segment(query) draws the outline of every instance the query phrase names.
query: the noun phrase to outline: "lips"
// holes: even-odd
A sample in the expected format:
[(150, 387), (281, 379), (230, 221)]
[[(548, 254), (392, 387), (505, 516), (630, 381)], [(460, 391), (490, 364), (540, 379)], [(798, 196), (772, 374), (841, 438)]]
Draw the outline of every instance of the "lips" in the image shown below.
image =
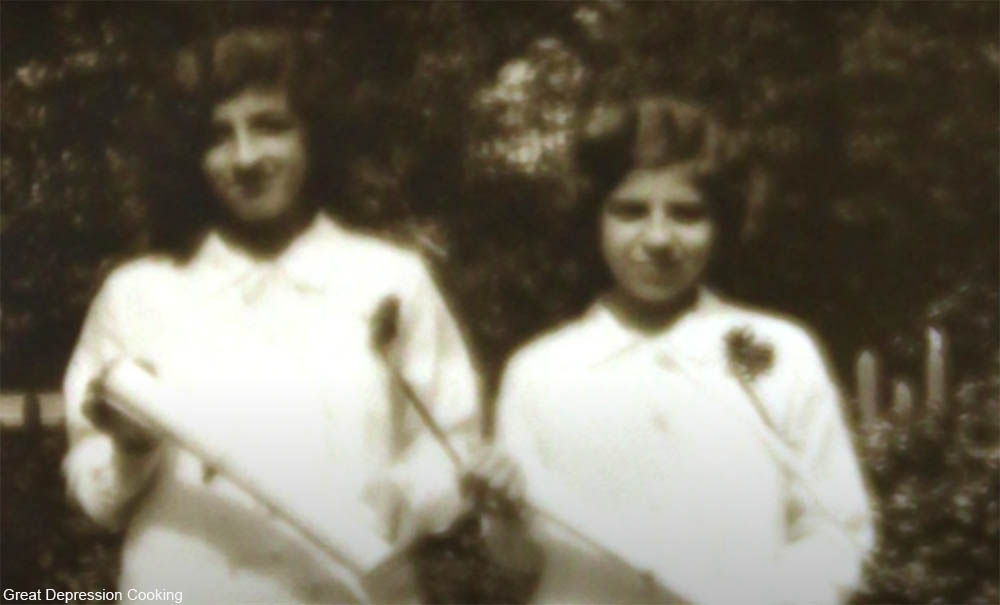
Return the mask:
[(641, 261), (632, 263), (632, 271), (636, 276), (644, 281), (658, 284), (673, 281), (680, 270), (680, 265), (675, 262), (658, 262)]
[(248, 184), (234, 184), (230, 189), (231, 193), (240, 198), (249, 199), (262, 198), (269, 188), (268, 184), (264, 182)]
[(233, 188), (250, 195), (255, 195), (267, 189), (274, 180), (274, 171), (261, 167), (256, 169), (236, 172), (233, 176), (232, 181)]
[(230, 197), (238, 199), (249, 200), (265, 197), (268, 192), (273, 189), (275, 182), (274, 175), (260, 171), (248, 172), (240, 174), (235, 174), (229, 179), (227, 190)]

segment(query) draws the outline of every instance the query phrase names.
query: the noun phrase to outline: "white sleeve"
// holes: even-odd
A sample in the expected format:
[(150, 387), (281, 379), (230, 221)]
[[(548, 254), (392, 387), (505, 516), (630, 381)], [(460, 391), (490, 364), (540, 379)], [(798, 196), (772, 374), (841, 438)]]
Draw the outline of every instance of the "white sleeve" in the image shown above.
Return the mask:
[(792, 477), (789, 491), (788, 540), (779, 561), (779, 579), (786, 603), (836, 603), (845, 601), (860, 582), (864, 562), (875, 540), (868, 494), (848, 428), (843, 417), (842, 401), (824, 359), (810, 340), (808, 349), (794, 361), (798, 368), (787, 430), (787, 441), (796, 450), (807, 478)]
[(523, 360), (515, 356), (508, 364), (503, 373), (495, 411), (495, 421), (494, 440), (496, 446), (518, 462), (528, 481), (528, 474), (534, 475), (533, 470), (540, 464), (537, 437), (533, 434), (531, 412), (534, 403), (530, 379)]
[(112, 274), (90, 306), (80, 338), (72, 356), (64, 381), (64, 393), (69, 450), (63, 462), (63, 471), (70, 495), (93, 520), (109, 528), (116, 528), (122, 523), (126, 507), (150, 480), (160, 456), (158, 450), (143, 455), (127, 452), (108, 434), (98, 430), (82, 412), (93, 382), (110, 362), (128, 356), (127, 333), (123, 325), (121, 304), (127, 302), (127, 297), (122, 296), (120, 280)]
[[(586, 500), (567, 488), (559, 471), (552, 463), (550, 434), (543, 423), (543, 406), (551, 405), (551, 393), (545, 391), (547, 369), (540, 366), (539, 356), (518, 355), (511, 359), (504, 373), (497, 403), (494, 445), (516, 463), (524, 481), (524, 496), (530, 505), (555, 516), (575, 528), (589, 527)], [(541, 527), (547, 525), (548, 521), (538, 519)]]
[[(400, 301), (398, 334), (392, 353), (392, 358), (401, 375), (426, 407), (464, 461), (481, 436), (480, 383), (458, 326), (433, 282), (422, 265), (415, 283)], [(459, 498), (457, 468), (402, 394), (395, 388), (393, 396), (397, 400), (393, 407), (401, 411), (402, 421), (394, 423), (401, 428), (401, 434), (394, 435), (393, 440), (399, 447), (390, 473), (404, 500), (403, 506), (418, 509), (441, 497)], [(391, 537), (395, 533), (391, 528), (387, 533)]]
[(480, 384), (463, 337), (442, 296), (422, 265), (411, 291), (401, 303), (398, 358), (402, 375), (431, 410), (445, 431), (476, 435), (480, 429)]

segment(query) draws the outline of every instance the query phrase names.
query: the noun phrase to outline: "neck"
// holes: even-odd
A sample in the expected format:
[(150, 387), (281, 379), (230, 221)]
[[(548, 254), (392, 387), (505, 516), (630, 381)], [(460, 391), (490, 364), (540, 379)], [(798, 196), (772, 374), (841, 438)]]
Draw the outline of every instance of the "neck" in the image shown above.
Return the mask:
[(617, 288), (610, 293), (606, 299), (609, 308), (616, 317), (626, 325), (643, 333), (654, 333), (662, 331), (674, 323), (683, 315), (694, 307), (698, 300), (698, 288), (695, 286), (676, 296), (666, 301), (651, 302), (638, 299)]
[(299, 209), (279, 219), (257, 223), (246, 223), (231, 219), (224, 222), (220, 227), (220, 231), (223, 237), (259, 258), (272, 258), (278, 256), (290, 245), (292, 241), (306, 229), (314, 218), (313, 214), (303, 209)]

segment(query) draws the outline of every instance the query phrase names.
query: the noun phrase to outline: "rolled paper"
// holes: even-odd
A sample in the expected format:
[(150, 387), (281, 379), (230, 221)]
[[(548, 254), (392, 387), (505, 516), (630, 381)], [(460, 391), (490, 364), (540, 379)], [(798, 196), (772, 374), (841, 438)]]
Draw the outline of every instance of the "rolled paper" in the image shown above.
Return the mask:
[(925, 375), (926, 383), (926, 405), (928, 413), (937, 414), (943, 412), (946, 406), (946, 369), (945, 358), (947, 345), (944, 332), (934, 327), (929, 327), (927, 333), (927, 345)]
[(178, 395), (165, 388), (158, 379), (132, 360), (116, 362), (106, 374), (105, 389), (108, 404), (137, 423), (150, 428), (157, 435), (178, 445), (265, 506), (277, 517), (353, 576), (340, 578), (360, 602), (371, 602), (372, 598), (365, 588), (365, 576), (394, 553), (387, 543), (364, 531), (354, 531), (356, 524), (346, 524), (347, 536), (332, 536), (316, 520), (299, 511), (294, 500), (266, 486), (266, 482), (255, 475), (254, 469), (241, 466), (237, 460), (215, 447), (211, 438), (211, 422), (201, 417), (190, 408), (171, 404)]
[(878, 414), (878, 359), (875, 353), (869, 349), (865, 349), (858, 355), (856, 363), (857, 397), (863, 423), (867, 425), (876, 419)]
[(902, 422), (908, 422), (911, 420), (913, 408), (913, 399), (912, 390), (908, 383), (904, 380), (897, 380), (894, 385), (892, 409), (894, 418)]
[(175, 442), (196, 456), (208, 466), (218, 468), (225, 463), (218, 451), (207, 445), (208, 439), (203, 430), (205, 423), (181, 406), (172, 403), (174, 394), (167, 391), (151, 373), (132, 360), (121, 360), (111, 365), (105, 377), (104, 386), (105, 403), (134, 424), (140, 426), (162, 438)]
[(568, 578), (558, 568), (543, 574), (531, 602), (544, 603), (613, 603), (668, 603), (678, 605), (692, 602), (689, 598), (664, 586), (662, 579), (621, 557), (603, 548), (595, 548), (593, 543), (588, 540), (581, 541), (578, 532), (567, 532), (567, 526), (544, 519), (537, 519), (532, 524), (532, 533), (540, 543), (544, 543), (547, 555), (557, 560), (570, 558), (589, 571), (583, 581), (571, 571)]

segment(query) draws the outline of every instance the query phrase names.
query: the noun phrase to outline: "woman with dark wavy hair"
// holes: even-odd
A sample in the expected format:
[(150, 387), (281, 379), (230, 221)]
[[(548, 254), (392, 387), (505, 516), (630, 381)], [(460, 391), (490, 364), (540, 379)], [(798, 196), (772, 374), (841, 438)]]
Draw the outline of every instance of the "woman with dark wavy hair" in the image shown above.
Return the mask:
[(739, 162), (728, 134), (703, 108), (668, 97), (654, 97), (626, 103), (600, 105), (584, 113), (576, 155), (585, 176), (601, 252), (612, 285), (582, 316), (532, 341), (516, 353), (506, 368), (498, 404), (497, 445), (519, 467), (523, 481), (518, 490), (537, 509), (557, 514), (565, 525), (536, 514), (531, 526), (547, 558), (536, 602), (558, 602), (832, 603), (845, 599), (857, 582), (872, 535), (868, 498), (830, 370), (810, 332), (787, 319), (726, 300), (705, 284), (738, 240), (743, 222)]
[(337, 100), (320, 95), (319, 74), (299, 33), (277, 29), (237, 29), (206, 42), (181, 56), (176, 73), (187, 95), (178, 97), (175, 115), (196, 129), (169, 149), (185, 167), (148, 165), (177, 180), (159, 179), (157, 244), (174, 255), (149, 255), (124, 264), (108, 277), (92, 304), (65, 379), (70, 448), (63, 465), (70, 494), (95, 521), (125, 530), (119, 589), (176, 591), (192, 602), (345, 602), (360, 598), (351, 566), (340, 566), (224, 472), (161, 436), (165, 433), (117, 414), (105, 403), (108, 371), (122, 360), (131, 360), (147, 369), (172, 397), (168, 416), (186, 421), (221, 457), (251, 471), (260, 489), (278, 495), (326, 542), (364, 568), (379, 562), (399, 541), (435, 523), (427, 512), (461, 506), (454, 469), (403, 397), (399, 384), (405, 382), (459, 440), (476, 434), (478, 384), (459, 330), (417, 254), (344, 228), (321, 210), (332, 194), (326, 149), (332, 131), (321, 128), (321, 117)]

